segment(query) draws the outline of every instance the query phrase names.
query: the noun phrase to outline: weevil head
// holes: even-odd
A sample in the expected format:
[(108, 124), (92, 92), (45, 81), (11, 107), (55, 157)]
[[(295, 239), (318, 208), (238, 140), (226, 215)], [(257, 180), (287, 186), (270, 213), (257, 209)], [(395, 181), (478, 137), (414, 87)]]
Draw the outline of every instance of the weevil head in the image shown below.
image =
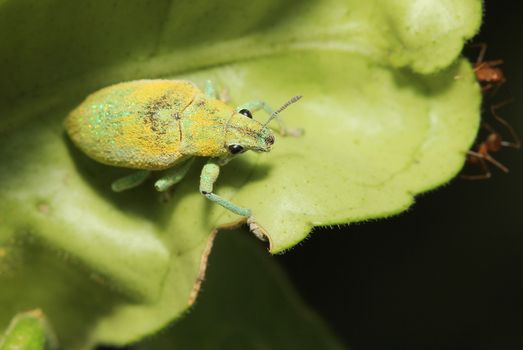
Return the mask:
[(250, 150), (257, 152), (269, 152), (275, 140), (272, 130), (252, 118), (251, 112), (243, 110), (232, 115), (227, 124), (225, 134), (225, 147), (230, 155), (235, 155)]
[(303, 97), (298, 95), (293, 97), (278, 109), (272, 113), (268, 120), (263, 124), (253, 120), (250, 110), (243, 109), (232, 114), (225, 127), (225, 149), (229, 152), (224, 158), (229, 158), (237, 154), (242, 153), (248, 150), (252, 150), (256, 152), (269, 152), (275, 140), (273, 133), (267, 126), (271, 120), (278, 117), (278, 114)]

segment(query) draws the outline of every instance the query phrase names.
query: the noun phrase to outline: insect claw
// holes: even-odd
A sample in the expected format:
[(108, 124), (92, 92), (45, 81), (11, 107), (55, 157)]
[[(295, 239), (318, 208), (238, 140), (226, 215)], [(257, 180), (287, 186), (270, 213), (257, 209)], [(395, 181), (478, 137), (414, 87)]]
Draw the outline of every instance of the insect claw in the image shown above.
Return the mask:
[(267, 241), (268, 239), (268, 234), (266, 230), (260, 225), (257, 223), (255, 218), (252, 215), (248, 217), (247, 222), (248, 225), (251, 232), (259, 239), (263, 241)]
[(281, 134), (283, 136), (299, 137), (303, 135), (304, 133), (304, 129), (300, 128), (284, 128), (286, 129), (282, 129)]

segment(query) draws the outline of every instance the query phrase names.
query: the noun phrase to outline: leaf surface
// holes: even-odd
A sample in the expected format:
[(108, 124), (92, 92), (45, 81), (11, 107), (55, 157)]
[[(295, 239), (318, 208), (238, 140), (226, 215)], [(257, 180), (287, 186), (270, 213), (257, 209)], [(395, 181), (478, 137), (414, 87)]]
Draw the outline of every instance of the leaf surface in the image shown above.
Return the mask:
[(273, 260), (243, 231), (223, 232), (217, 236), (216, 243), (209, 260), (209, 267), (204, 287), (193, 309), (183, 318), (151, 339), (147, 339), (137, 346), (137, 350), (187, 349), (288, 349), (292, 348), (340, 350), (345, 348), (328, 329), (315, 313), (306, 306)]

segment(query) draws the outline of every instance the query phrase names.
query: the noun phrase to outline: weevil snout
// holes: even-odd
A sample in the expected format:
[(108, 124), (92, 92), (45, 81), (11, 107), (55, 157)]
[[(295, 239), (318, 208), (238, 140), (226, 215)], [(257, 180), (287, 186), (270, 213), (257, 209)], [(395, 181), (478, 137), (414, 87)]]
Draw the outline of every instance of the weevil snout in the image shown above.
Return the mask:
[(268, 147), (271, 147), (274, 143), (275, 139), (273, 135), (272, 134), (268, 135), (265, 139), (265, 142)]
[(265, 152), (269, 152), (271, 149), (275, 141), (275, 138), (273, 133), (271, 129), (264, 127), (261, 131), (259, 135), (259, 151)]

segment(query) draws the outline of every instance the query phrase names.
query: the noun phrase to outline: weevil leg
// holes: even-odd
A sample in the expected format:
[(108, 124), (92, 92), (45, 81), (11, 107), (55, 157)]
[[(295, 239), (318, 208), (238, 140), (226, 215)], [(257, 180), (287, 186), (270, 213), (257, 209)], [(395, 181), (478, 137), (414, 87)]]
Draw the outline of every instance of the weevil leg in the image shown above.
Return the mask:
[(218, 91), (214, 85), (211, 80), (207, 80), (205, 86), (204, 92), (206, 96), (206, 97), (211, 98), (218, 99), (222, 101), (227, 104), (229, 103), (231, 99), (227, 88), (223, 88), (219, 93)]
[(144, 182), (150, 175), (151, 171), (147, 170), (140, 170), (117, 180), (112, 183), (111, 187), (114, 192), (121, 192), (138, 186)]
[(247, 217), (251, 217), (251, 210), (249, 209), (240, 207), (225, 199), (213, 193), (213, 186), (219, 175), (220, 167), (216, 159), (210, 159), (204, 166), (201, 173), (200, 182), (200, 191), (204, 196), (210, 200), (239, 215)]
[[(270, 116), (276, 111), (265, 102), (261, 100), (256, 100), (258, 101), (253, 101), (245, 103), (237, 107), (236, 110), (238, 112), (243, 109), (248, 109), (251, 113), (262, 109)], [(303, 130), (298, 128), (288, 128), (285, 124), (281, 117), (278, 114), (275, 118), (279, 125), (279, 131), (282, 136), (293, 136), (295, 137), (303, 135)]]
[(214, 99), (218, 98), (217, 90), (211, 80), (206, 80), (205, 85), (204, 92), (206, 96), (206, 97), (210, 98), (214, 98)]
[(187, 173), (191, 166), (195, 158), (191, 158), (179, 166), (177, 166), (169, 170), (167, 174), (155, 182), (154, 186), (157, 191), (162, 192), (167, 190), (174, 185), (181, 181)]

